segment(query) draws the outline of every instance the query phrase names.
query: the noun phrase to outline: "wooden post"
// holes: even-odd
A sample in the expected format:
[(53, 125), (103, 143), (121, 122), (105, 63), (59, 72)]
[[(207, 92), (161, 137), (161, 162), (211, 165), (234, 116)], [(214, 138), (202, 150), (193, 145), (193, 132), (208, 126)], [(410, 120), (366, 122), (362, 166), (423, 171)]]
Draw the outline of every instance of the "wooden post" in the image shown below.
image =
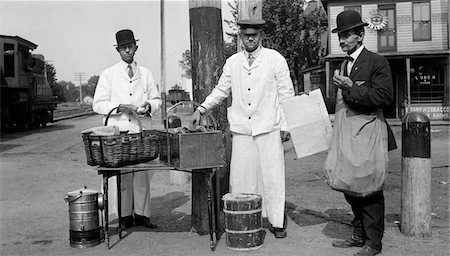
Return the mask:
[(160, 23), (161, 45), (161, 80), (160, 93), (162, 94), (163, 98), (163, 107), (161, 110), (161, 122), (163, 123), (165, 119), (167, 106), (166, 103), (166, 84), (165, 86), (166, 80), (165, 65), (166, 61), (165, 50), (165, 9), (164, 0), (160, 0)]
[[(221, 8), (221, 1), (213, 0), (189, 0), (189, 8), (192, 69), (193, 95), (194, 101), (200, 103), (204, 101), (206, 97), (210, 93), (217, 83), (222, 72), (222, 67), (224, 63), (223, 56), (223, 38)], [(208, 227), (209, 227), (207, 211), (208, 207), (207, 200), (206, 182), (207, 175), (192, 173), (192, 226), (193, 230), (202, 235), (208, 233)], [(228, 126), (226, 115), (226, 104), (222, 104), (213, 111), (213, 115), (219, 123), (219, 129), (226, 130)]]
[[(239, 20), (244, 19), (262, 19), (262, 10), (263, 0), (238, 0), (238, 18)], [(243, 50), (243, 46), (238, 33), (238, 46), (237, 50), (238, 52), (242, 50)]]
[(428, 238), (431, 236), (431, 157), (430, 122), (427, 116), (421, 113), (411, 112), (406, 115), (402, 122), (402, 160), (401, 191), (401, 231), (404, 235)]

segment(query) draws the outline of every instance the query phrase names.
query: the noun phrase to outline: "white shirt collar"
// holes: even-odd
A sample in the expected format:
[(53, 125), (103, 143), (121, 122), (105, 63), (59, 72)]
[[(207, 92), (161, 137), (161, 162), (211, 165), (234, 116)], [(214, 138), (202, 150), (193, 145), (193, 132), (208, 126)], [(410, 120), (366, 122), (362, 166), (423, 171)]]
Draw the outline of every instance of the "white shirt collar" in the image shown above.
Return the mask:
[[(255, 60), (258, 57), (263, 47), (261, 46), (260, 46), (252, 52), (251, 53)], [(245, 50), (244, 49), (244, 54), (246, 57), (247, 59), (249, 56), (250, 52), (248, 52)]]
[[(122, 60), (120, 63), (121, 67), (128, 72), (128, 65), (130, 65)], [(137, 64), (134, 60), (131, 64), (130, 64), (134, 72), (136, 70)]]
[(364, 45), (361, 45), (356, 51), (349, 55), (353, 58), (353, 61), (354, 63), (362, 51), (365, 47)]

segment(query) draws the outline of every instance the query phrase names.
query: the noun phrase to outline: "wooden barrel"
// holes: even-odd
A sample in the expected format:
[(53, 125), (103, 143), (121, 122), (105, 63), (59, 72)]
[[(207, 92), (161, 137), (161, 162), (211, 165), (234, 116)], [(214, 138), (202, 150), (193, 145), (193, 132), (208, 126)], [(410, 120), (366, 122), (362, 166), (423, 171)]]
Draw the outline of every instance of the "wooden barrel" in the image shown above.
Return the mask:
[(264, 236), (264, 231), (262, 227), (262, 196), (255, 194), (238, 194), (228, 193), (223, 196), (225, 219), (226, 243), (228, 249), (239, 251), (245, 251), (254, 250), (262, 247)]

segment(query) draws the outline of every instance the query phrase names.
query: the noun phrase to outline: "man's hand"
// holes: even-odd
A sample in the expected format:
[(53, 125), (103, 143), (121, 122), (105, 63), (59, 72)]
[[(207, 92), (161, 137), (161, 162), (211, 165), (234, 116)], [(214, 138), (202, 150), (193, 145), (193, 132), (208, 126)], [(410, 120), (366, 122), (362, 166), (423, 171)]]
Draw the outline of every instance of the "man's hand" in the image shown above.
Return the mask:
[(150, 103), (146, 102), (140, 106), (137, 110), (137, 113), (141, 115), (151, 111), (151, 107)]
[(192, 126), (195, 126), (200, 124), (201, 113), (200, 112), (197, 108), (191, 117), (192, 122), (191, 120), (191, 122)]
[(281, 140), (282, 142), (286, 142), (289, 141), (291, 136), (290, 137), (290, 132), (286, 131), (281, 131)]
[(335, 70), (333, 78), (334, 84), (338, 87), (344, 90), (350, 90), (353, 85), (353, 81), (348, 77), (346, 76), (340, 75), (338, 70)]
[(123, 113), (129, 116), (131, 116), (135, 115), (137, 108), (137, 107), (131, 104), (120, 104), (118, 109), (117, 112), (119, 113)]

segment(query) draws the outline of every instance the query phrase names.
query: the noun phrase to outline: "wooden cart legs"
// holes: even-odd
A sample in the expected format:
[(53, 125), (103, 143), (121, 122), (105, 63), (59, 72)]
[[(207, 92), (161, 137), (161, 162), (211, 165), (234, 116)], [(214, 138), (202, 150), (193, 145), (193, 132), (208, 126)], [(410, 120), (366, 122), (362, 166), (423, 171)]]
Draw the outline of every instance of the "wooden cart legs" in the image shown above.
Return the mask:
[(105, 221), (104, 226), (105, 244), (107, 249), (109, 249), (109, 235), (110, 237), (109, 231), (109, 227), (108, 214), (109, 216), (108, 207), (108, 175), (105, 173), (103, 173), (103, 189), (104, 193), (103, 198), (104, 196), (104, 217)]
[(118, 227), (119, 239), (122, 239), (122, 235), (121, 220), (122, 215), (121, 210), (121, 175), (119, 172), (116, 176), (117, 186), (117, 193), (118, 211)]

